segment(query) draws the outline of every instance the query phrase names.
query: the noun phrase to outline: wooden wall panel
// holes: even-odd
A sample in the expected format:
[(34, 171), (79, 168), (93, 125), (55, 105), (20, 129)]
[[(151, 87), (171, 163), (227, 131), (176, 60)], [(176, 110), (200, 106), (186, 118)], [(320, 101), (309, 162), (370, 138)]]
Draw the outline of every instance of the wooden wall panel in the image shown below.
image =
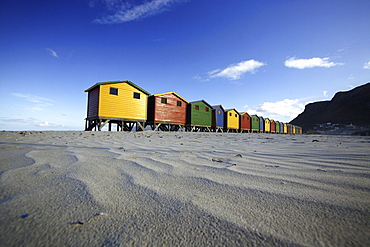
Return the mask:
[[(189, 105), (190, 117), (190, 121), (189, 123), (193, 125), (206, 126), (211, 126), (212, 122), (212, 108), (208, 105), (202, 101), (200, 101)], [(199, 108), (198, 110), (194, 109), (196, 108), (197, 105)], [(208, 112), (207, 113), (206, 108), (208, 108)]]
[(96, 117), (98, 116), (99, 97), (99, 87), (97, 87), (92, 90), (88, 92), (88, 105), (87, 114), (87, 118)]
[(243, 113), (242, 115), (241, 113), (240, 120), (240, 128), (246, 130), (250, 130), (251, 128), (251, 118), (249, 114), (247, 113)]
[[(116, 84), (112, 84), (100, 85), (100, 89), (99, 116), (105, 117), (120, 118), (142, 120), (147, 120), (147, 112), (148, 96), (144, 93), (127, 83), (118, 83)], [(118, 95), (114, 95), (110, 94), (110, 87), (117, 88), (118, 90)], [(133, 98), (134, 92), (139, 93), (140, 95), (140, 99)]]
[(226, 116), (227, 122), (226, 120), (227, 128), (234, 129), (239, 129), (239, 119), (240, 115), (234, 109), (226, 112)]
[[(155, 99), (154, 105), (155, 103), (154, 117), (154, 121), (162, 122), (175, 123), (185, 124), (186, 123), (186, 119), (187, 103), (175, 95), (171, 93), (170, 93), (168, 94), (167, 94), (155, 96), (154, 95)], [(162, 99), (166, 99), (166, 103), (162, 103)], [(181, 106), (178, 106), (177, 103), (178, 101), (181, 102)]]
[(271, 131), (270, 124), (270, 120), (266, 118), (265, 120), (265, 124), (264, 131), (266, 132), (270, 132)]

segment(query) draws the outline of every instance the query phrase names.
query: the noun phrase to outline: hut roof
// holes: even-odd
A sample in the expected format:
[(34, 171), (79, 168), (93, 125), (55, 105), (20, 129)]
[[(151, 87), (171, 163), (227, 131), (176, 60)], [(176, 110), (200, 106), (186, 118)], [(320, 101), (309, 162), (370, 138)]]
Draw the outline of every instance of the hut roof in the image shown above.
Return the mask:
[(225, 109), (225, 113), (226, 112), (234, 110), (240, 115), (240, 113), (234, 108), (230, 109)]
[(221, 108), (225, 113), (225, 109), (221, 106), (223, 105), (214, 105), (213, 104), (212, 109), (216, 110), (214, 109)]
[(126, 83), (132, 86), (142, 92), (148, 95), (150, 95), (150, 93), (133, 83), (133, 82), (127, 80), (125, 81), (117, 81), (101, 82), (97, 83), (91, 87), (85, 90), (85, 92), (88, 92), (98, 86), (108, 84), (125, 83)]
[(250, 116), (252, 116), (247, 112), (243, 112), (239, 114), (242, 115), (246, 114)]
[(189, 102), (190, 104), (194, 104), (199, 102), (203, 102), (204, 103), (211, 108), (212, 108), (212, 106), (204, 100), (200, 100), (196, 101)]
[(169, 94), (174, 94), (174, 95), (187, 103), (189, 103), (189, 102), (179, 95), (177, 93), (173, 92), (169, 92), (165, 93), (156, 94), (153, 96), (159, 96)]

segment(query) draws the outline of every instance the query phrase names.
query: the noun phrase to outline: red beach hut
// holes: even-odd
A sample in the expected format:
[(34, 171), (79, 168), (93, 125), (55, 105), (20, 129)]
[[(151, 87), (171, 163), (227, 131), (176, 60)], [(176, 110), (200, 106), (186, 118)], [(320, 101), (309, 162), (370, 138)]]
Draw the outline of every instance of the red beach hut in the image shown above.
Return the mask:
[(243, 112), (242, 114), (241, 112), (240, 121), (240, 126), (241, 132), (250, 132), (251, 130), (251, 117), (247, 112)]
[(148, 115), (147, 125), (151, 126), (152, 130), (174, 131), (183, 130), (183, 128), (186, 123), (186, 116), (187, 106), (189, 102), (176, 93), (174, 92), (168, 92), (166, 93), (157, 94), (149, 96), (148, 101)]

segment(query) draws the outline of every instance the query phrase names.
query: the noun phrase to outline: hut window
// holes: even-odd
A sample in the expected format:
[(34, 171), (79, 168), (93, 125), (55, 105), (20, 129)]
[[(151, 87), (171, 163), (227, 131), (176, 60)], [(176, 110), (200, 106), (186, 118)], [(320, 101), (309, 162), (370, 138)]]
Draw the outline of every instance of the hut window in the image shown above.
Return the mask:
[(161, 103), (167, 104), (167, 98), (161, 98)]
[(134, 92), (133, 94), (133, 98), (138, 99), (140, 99), (140, 93)]
[(229, 113), (229, 116), (232, 116), (232, 113)]
[(118, 95), (118, 89), (116, 88), (110, 87), (110, 94), (113, 95)]
[(221, 114), (221, 111), (219, 109), (218, 114)]
[(182, 106), (182, 102), (181, 101), (177, 101), (177, 106), (181, 107)]
[(195, 105), (195, 110), (199, 110), (199, 105)]
[(207, 106), (205, 109), (206, 112), (209, 112), (209, 108)]
[(237, 114), (235, 114), (235, 117), (237, 117)]
[(244, 119), (244, 116), (242, 116), (242, 119)]

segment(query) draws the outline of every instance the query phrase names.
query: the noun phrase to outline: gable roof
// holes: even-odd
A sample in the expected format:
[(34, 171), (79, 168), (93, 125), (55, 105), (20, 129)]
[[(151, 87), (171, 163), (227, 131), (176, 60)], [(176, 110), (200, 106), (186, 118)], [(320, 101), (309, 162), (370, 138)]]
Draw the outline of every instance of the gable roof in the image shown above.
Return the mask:
[(89, 92), (90, 91), (96, 87), (101, 85), (110, 84), (122, 83), (126, 83), (132, 86), (142, 92), (148, 95), (150, 95), (150, 93), (133, 83), (133, 82), (127, 80), (125, 81), (114, 81), (104, 82), (100, 82), (95, 84), (91, 87), (85, 90), (85, 92)]
[(211, 108), (212, 108), (212, 106), (204, 100), (199, 100), (197, 101), (193, 101), (188, 103), (190, 104), (194, 104), (199, 102), (203, 102), (204, 103)]
[(225, 109), (221, 106), (223, 105), (213, 105), (212, 108), (214, 110), (220, 108), (225, 112)]
[(189, 103), (189, 102), (179, 95), (177, 93), (173, 92), (166, 92), (168, 93), (163, 93), (152, 95), (155, 96), (159, 96), (169, 94), (174, 94), (174, 95), (187, 103)]
[(241, 115), (245, 115), (246, 114), (251, 117), (251, 115), (247, 112), (243, 112), (239, 114)]
[(239, 114), (240, 116), (240, 113), (234, 108), (230, 108), (232, 109), (225, 109), (225, 112), (232, 111), (233, 110)]

